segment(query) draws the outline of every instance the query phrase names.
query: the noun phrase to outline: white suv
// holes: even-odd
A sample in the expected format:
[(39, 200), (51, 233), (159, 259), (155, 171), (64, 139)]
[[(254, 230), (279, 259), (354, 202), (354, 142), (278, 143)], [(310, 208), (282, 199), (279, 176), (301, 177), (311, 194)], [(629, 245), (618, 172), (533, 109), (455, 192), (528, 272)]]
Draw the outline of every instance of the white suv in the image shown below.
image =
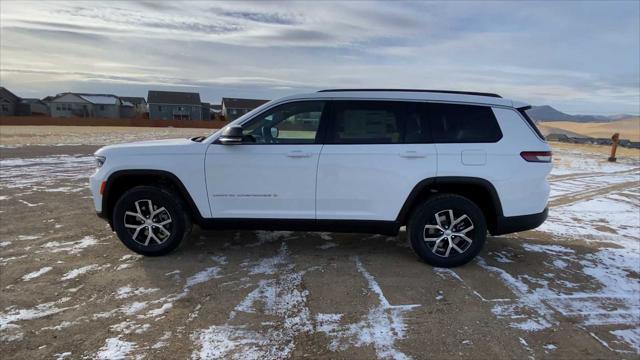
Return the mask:
[(189, 233), (193, 222), (204, 228), (325, 231), (375, 233), (395, 235), (404, 225), (413, 248), (421, 259), (434, 266), (451, 267), (467, 263), (481, 250), (488, 232), (496, 235), (536, 228), (546, 219), (549, 188), (546, 178), (551, 169), (551, 149), (525, 112), (528, 107), (493, 94), (428, 90), (346, 89), (291, 96), (269, 102), (239, 118), (208, 137), (143, 142), (103, 147), (95, 153), (99, 169), (90, 179), (96, 211), (108, 221), (124, 244), (132, 250), (145, 255), (162, 255), (176, 248)]

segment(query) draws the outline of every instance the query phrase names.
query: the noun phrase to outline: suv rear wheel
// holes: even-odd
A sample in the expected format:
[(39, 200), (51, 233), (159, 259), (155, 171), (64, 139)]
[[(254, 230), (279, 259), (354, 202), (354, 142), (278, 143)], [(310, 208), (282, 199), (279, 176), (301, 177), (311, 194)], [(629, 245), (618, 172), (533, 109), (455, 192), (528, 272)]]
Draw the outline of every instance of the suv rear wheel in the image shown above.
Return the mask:
[(481, 250), (486, 239), (487, 230), (484, 215), (475, 203), (462, 196), (450, 194), (444, 194), (432, 197), (418, 207), (412, 215), (407, 226), (409, 240), (414, 251), (422, 260), (434, 266), (441, 267), (453, 267), (465, 264), (474, 258)]
[(129, 190), (122, 195), (115, 205), (112, 218), (115, 231), (122, 242), (130, 249), (140, 254), (148, 256), (158, 256), (163, 255), (173, 250), (189, 235), (191, 228), (191, 222), (183, 202), (176, 194), (164, 188), (152, 186), (138, 186)]

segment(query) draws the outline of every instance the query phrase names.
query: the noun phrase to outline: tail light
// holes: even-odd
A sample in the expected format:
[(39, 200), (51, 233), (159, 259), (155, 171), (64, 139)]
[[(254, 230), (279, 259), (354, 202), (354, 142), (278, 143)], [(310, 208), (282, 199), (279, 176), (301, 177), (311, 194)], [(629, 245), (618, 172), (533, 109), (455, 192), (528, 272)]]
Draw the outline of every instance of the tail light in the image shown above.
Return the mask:
[(552, 152), (550, 151), (525, 151), (520, 153), (521, 157), (528, 162), (535, 162), (550, 163), (552, 159)]

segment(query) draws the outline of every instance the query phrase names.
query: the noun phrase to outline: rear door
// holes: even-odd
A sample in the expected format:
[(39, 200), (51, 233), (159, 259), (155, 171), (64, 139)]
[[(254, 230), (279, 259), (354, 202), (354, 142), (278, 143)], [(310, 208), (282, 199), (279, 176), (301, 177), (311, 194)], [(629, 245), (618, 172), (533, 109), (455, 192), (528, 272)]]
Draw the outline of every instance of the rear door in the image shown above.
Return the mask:
[(431, 143), (428, 122), (422, 118), (418, 103), (393, 101), (335, 100), (330, 103), (330, 114), (318, 167), (317, 184), (316, 215), (318, 219), (383, 220), (395, 220), (404, 202), (415, 185), (423, 179), (435, 176), (437, 159), (435, 146)]
[(500, 172), (508, 173), (500, 163), (505, 160), (504, 147), (499, 145), (503, 135), (492, 108), (488, 106), (464, 104), (428, 103), (423, 106), (431, 124), (433, 137), (439, 153), (438, 176), (460, 176), (477, 177), (485, 179), (496, 179), (501, 176)]
[(216, 218), (274, 218), (311, 219), (315, 218), (315, 205), (316, 173), (321, 146), (316, 139), (320, 122), (325, 105), (325, 101), (298, 101), (277, 106), (258, 115), (243, 125), (244, 140), (242, 144), (229, 145), (213, 144), (208, 148), (205, 163), (207, 188), (212, 215)]

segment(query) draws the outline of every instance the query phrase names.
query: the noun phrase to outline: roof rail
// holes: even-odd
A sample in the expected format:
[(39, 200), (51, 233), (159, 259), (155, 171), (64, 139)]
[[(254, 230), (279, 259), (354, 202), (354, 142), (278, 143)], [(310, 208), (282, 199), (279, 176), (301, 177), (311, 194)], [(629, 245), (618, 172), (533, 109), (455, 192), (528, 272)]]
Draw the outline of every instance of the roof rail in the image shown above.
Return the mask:
[(317, 92), (359, 92), (357, 91), (366, 92), (415, 92), (438, 93), (455, 94), (466, 95), (485, 96), (490, 97), (501, 98), (503, 97), (499, 95), (494, 93), (474, 92), (464, 91), (440, 90), (435, 90), (413, 89), (324, 89)]

